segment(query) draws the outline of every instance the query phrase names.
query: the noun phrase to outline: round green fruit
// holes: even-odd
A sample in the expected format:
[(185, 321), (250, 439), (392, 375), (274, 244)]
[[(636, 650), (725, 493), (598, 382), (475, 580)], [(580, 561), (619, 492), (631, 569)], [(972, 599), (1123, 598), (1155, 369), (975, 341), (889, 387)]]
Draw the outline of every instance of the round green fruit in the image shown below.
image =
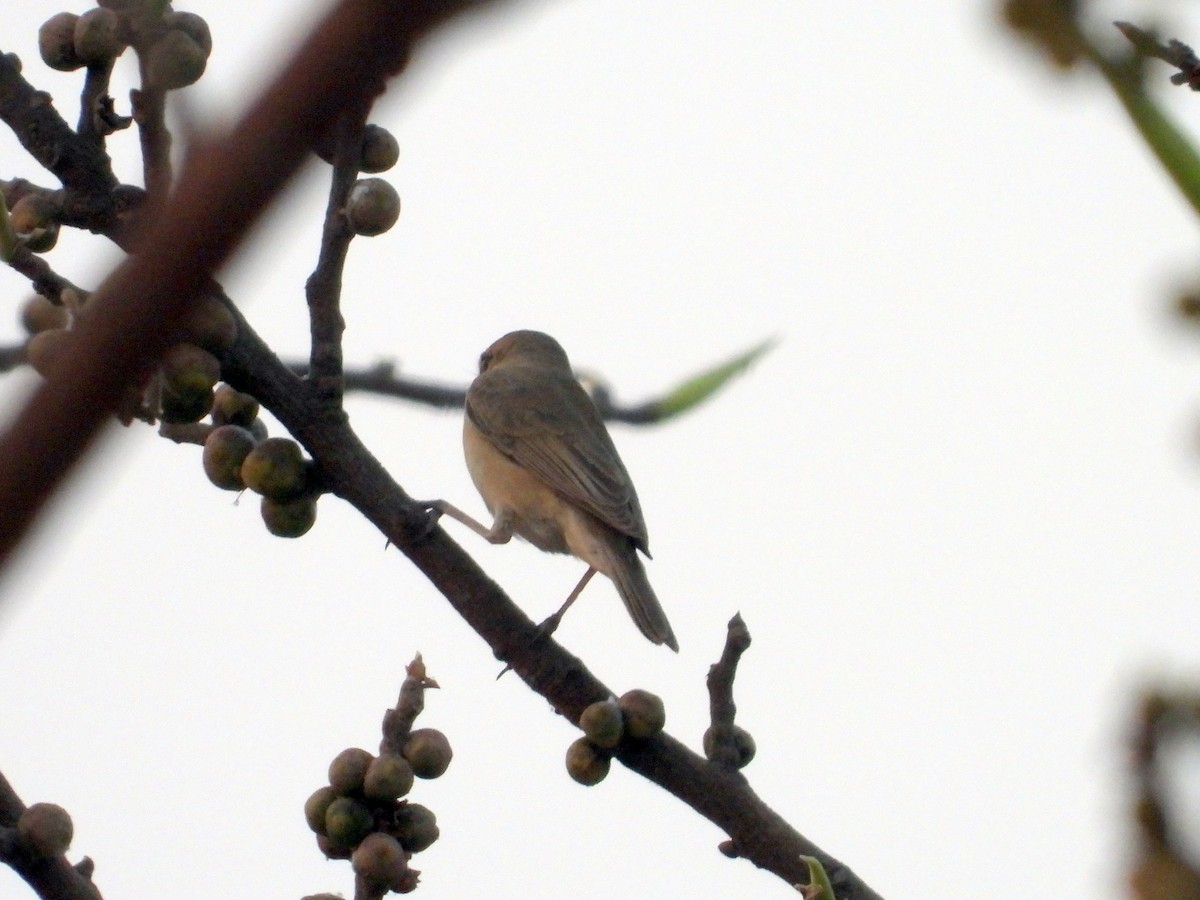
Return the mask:
[(618, 703), (625, 719), (625, 731), (629, 737), (640, 740), (646, 739), (661, 731), (665, 725), (665, 707), (661, 698), (645, 690), (635, 689), (623, 694)]
[(317, 508), (315, 497), (301, 497), (293, 500), (279, 501), (263, 496), (260, 505), (260, 512), (269, 533), (275, 536), (285, 538), (298, 538), (307, 533), (315, 523)]
[(617, 746), (624, 736), (624, 724), (621, 709), (615, 700), (610, 699), (590, 704), (580, 716), (579, 725), (588, 739), (601, 748), (611, 749)]
[(360, 748), (349, 748), (340, 752), (330, 764), (328, 772), (329, 782), (334, 791), (341, 795), (361, 792), (367, 771), (375, 757), (369, 752)]
[(576, 740), (569, 746), (566, 756), (566, 767), (572, 779), (586, 786), (593, 786), (604, 780), (610, 769), (610, 757), (585, 737)]
[(360, 801), (347, 797), (339, 797), (330, 803), (326, 811), (325, 822), (325, 835), (334, 846), (344, 848), (355, 848), (374, 828), (374, 819), (369, 809)]
[(420, 778), (430, 779), (439, 777), (446, 771), (453, 757), (452, 749), (446, 736), (438, 730), (430, 728), (423, 728), (412, 731), (404, 742), (403, 755), (411, 765), (415, 774)]
[(400, 212), (401, 202), (398, 193), (388, 182), (379, 178), (359, 179), (350, 191), (345, 210), (348, 222), (355, 233), (365, 236), (376, 236), (389, 230), (397, 222)]
[(300, 446), (291, 439), (279, 437), (265, 439), (257, 444), (242, 463), (241, 476), (246, 486), (265, 497), (280, 501), (287, 501), (302, 496), (307, 486), (307, 468)]
[(424, 805), (404, 802), (395, 813), (395, 824), (391, 832), (399, 841), (402, 847), (410, 853), (417, 853), (426, 849), (439, 838), (440, 831), (436, 823), (436, 815)]
[(225, 490), (242, 490), (245, 486), (240, 475), (240, 469), (243, 461), (256, 444), (255, 438), (247, 429), (234, 425), (223, 425), (214, 429), (205, 440), (202, 456), (203, 468), (210, 481), (216, 486)]
[(394, 753), (383, 753), (371, 762), (364, 776), (363, 793), (368, 799), (382, 801), (394, 801), (404, 796), (411, 790), (414, 780), (414, 771), (412, 765), (403, 757)]
[(330, 786), (324, 786), (314, 791), (306, 801), (304, 809), (306, 821), (311, 829), (318, 834), (325, 834), (325, 819), (328, 808), (338, 796), (337, 792)]
[(389, 885), (400, 882), (408, 867), (408, 856), (395, 837), (381, 833), (372, 833), (362, 840), (351, 856), (352, 868), (357, 875), (369, 882), (380, 885)]
[(50, 803), (35, 803), (26, 809), (19, 817), (17, 823), (17, 832), (20, 840), (36, 854), (44, 858), (56, 857), (66, 852), (73, 837), (73, 823), (68, 813), (60, 806)]

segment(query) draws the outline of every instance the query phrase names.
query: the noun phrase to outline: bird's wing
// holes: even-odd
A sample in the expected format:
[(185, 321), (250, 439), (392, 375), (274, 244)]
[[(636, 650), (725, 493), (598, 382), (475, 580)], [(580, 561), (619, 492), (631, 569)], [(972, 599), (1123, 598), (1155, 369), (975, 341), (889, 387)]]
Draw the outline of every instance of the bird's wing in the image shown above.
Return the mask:
[(467, 393), (466, 414), (483, 435), (514, 462), (538, 475), (558, 494), (634, 540), (636, 546), (648, 553), (647, 532), (635, 489), (593, 402), (576, 380), (568, 374), (546, 373), (523, 367), (518, 372), (501, 368), (480, 374)]

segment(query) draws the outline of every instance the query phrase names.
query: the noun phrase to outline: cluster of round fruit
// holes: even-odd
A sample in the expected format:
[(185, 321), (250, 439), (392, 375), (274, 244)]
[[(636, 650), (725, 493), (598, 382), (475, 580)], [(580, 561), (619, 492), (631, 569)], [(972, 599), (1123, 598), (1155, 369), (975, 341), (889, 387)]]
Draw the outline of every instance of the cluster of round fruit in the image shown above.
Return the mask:
[(108, 66), (132, 44), (143, 57), (143, 70), (147, 87), (163, 91), (175, 90), (195, 83), (204, 72), (212, 47), (210, 28), (203, 18), (193, 13), (171, 11), (168, 4), (146, 0), (99, 0), (98, 6), (79, 15), (69, 12), (58, 13), (43, 23), (39, 30), (39, 50), (44, 63), (57, 70), (70, 71), (84, 67)]
[[(162, 421), (173, 424), (193, 423), (211, 414), (212, 427), (205, 438), (202, 460), (206, 476), (219, 488), (238, 491), (249, 488), (262, 496), (261, 513), (268, 530), (277, 536), (297, 537), (307, 532), (315, 522), (317, 491), (311, 476), (312, 466), (293, 439), (268, 437), (257, 399), (220, 382), (221, 366), (217, 355), (230, 348), (237, 336), (236, 322), (229, 310), (215, 298), (202, 298), (184, 325), (184, 341), (169, 348), (151, 384), (153, 390), (139, 389), (131, 405), (150, 404), (153, 396)], [(30, 335), (26, 348), (26, 360), (42, 375), (49, 378), (59, 364), (70, 364), (72, 317), (85, 313), (83, 301), (76, 297), (59, 306), (36, 294), (22, 307), (22, 322)], [(68, 312), (67, 304), (78, 312)]]
[[(350, 227), (356, 234), (364, 236), (377, 236), (389, 230), (399, 220), (401, 201), (398, 193), (390, 183), (380, 178), (364, 178), (357, 180), (350, 190), (343, 212)], [(399, 145), (395, 137), (386, 129), (376, 124), (367, 124), (362, 132), (357, 165), (360, 172), (379, 173), (391, 169), (399, 159)], [(324, 134), (318, 140), (314, 151), (326, 162), (333, 163), (333, 148), (329, 141), (330, 134)]]
[(329, 784), (315, 791), (304, 805), (308, 826), (316, 833), (318, 846), (329, 859), (350, 859), (356, 876), (376, 886), (398, 893), (409, 893), (417, 887), (419, 872), (408, 865), (412, 855), (429, 847), (440, 836), (434, 813), (426, 807), (403, 799), (413, 786), (414, 777), (435, 778), (445, 773), (453, 754), (444, 733), (425, 728), (410, 731), (399, 752), (386, 750), (375, 756), (365, 750), (352, 747), (336, 755), (329, 768)]
[(596, 702), (585, 708), (578, 723), (585, 736), (576, 740), (569, 746), (566, 756), (566, 767), (571, 777), (579, 783), (589, 786), (597, 784), (608, 775), (613, 750), (624, 740), (645, 740), (660, 732), (665, 725), (665, 708), (661, 698), (645, 690), (633, 689), (616, 700), (610, 699)]
[[(131, 390), (130, 406), (143, 415), (153, 391), (157, 408), (149, 411), (170, 423), (195, 423), (214, 409), (216, 387), (222, 374), (218, 356), (232, 347), (237, 336), (237, 324), (231, 311), (216, 297), (208, 296), (198, 299), (181, 324), (179, 343), (168, 350), (160, 366), (157, 379)], [(59, 367), (73, 362), (72, 331), (76, 319), (87, 315), (87, 300), (76, 289), (64, 289), (57, 304), (40, 295), (33, 295), (21, 309), (21, 321), (29, 335), (25, 359), (44, 377), (51, 378)], [(256, 403), (251, 418), (258, 416)]]
[[(256, 418), (249, 424), (218, 411), (218, 406), (214, 405), (213, 416), (214, 428), (205, 440), (202, 459), (205, 472), (212, 483), (223, 489), (239, 491), (248, 488), (261, 495), (260, 511), (268, 532), (281, 537), (298, 537), (306, 533), (315, 523), (318, 492), (312, 477), (312, 462), (305, 457), (299, 445), (289, 438), (270, 438), (253, 428)], [(244, 398), (258, 406), (248, 395), (241, 394), (223, 385), (218, 391), (218, 400), (229, 393), (231, 405)]]

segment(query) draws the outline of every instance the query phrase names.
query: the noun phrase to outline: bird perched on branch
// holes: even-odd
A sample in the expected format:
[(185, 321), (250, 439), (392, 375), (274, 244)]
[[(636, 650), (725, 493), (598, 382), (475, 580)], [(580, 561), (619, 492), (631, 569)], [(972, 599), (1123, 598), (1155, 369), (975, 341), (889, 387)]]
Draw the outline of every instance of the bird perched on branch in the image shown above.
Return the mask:
[(543, 625), (549, 633), (598, 570), (611, 579), (635, 624), (650, 641), (678, 650), (677, 640), (647, 577), (638, 551), (649, 557), (647, 532), (636, 491), (594, 403), (573, 375), (567, 355), (555, 339), (538, 331), (520, 330), (501, 337), (480, 355), (479, 373), (467, 391), (464, 427), (464, 449), (468, 470), (494, 520), (490, 529), (443, 500), (435, 507), (472, 528), (491, 543), (506, 543), (514, 533), (545, 552), (572, 554), (590, 566), (558, 612)]

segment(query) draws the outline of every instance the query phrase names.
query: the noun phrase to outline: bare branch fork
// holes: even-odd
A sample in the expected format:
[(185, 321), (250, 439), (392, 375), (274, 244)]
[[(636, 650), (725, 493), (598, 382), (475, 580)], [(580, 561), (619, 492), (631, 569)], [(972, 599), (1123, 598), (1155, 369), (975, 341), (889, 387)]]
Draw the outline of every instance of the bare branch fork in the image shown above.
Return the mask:
[[(407, 495), (359, 440), (342, 410), (341, 319), (337, 306), (345, 237), (335, 223), (346, 155), (371, 98), (382, 90), (384, 78), (402, 69), (416, 43), (435, 25), (483, 0), (410, 0), (343, 0), (317, 29), (284, 72), (225, 139), (210, 141), (187, 158), (171, 200), (151, 212), (153, 223), (131, 234), (117, 204), (111, 202), (96, 230), (137, 251), (89, 298), (88, 313), (71, 332), (71, 362), (51, 374), (0, 441), (0, 564), (10, 558), (39, 510), (120, 404), (125, 389), (145, 377), (177, 335), (179, 318), (204, 295), (230, 305), (238, 327), (237, 339), (221, 360), (222, 379), (259, 399), (312, 455), (322, 488), (350, 502), (428, 577), (500, 658), (572, 723), (588, 705), (613, 695), (580, 661), (543, 633), (442, 529), (430, 525), (428, 508)], [(273, 354), (210, 278), (332, 122), (339, 122), (334, 181), (321, 259), (308, 287), (312, 336), (311, 377), (301, 378)], [(683, 800), (730, 835), (738, 854), (795, 885), (809, 880), (804, 855), (819, 858), (842, 900), (879, 897), (847, 867), (806, 839), (757, 797), (740, 771), (706, 760), (666, 733), (644, 742), (621, 744), (614, 753), (624, 764)], [(31, 151), (79, 195), (120, 192), (94, 139), (82, 150), (77, 136), (63, 124), (59, 137), (82, 161), (78, 172), (20, 130)], [(16, 130), (21, 82), (0, 73), (0, 117)], [(7, 783), (0, 780), (0, 826), (10, 826), (20, 801)], [(88, 880), (89, 893), (43, 893), (45, 897), (98, 897)]]

